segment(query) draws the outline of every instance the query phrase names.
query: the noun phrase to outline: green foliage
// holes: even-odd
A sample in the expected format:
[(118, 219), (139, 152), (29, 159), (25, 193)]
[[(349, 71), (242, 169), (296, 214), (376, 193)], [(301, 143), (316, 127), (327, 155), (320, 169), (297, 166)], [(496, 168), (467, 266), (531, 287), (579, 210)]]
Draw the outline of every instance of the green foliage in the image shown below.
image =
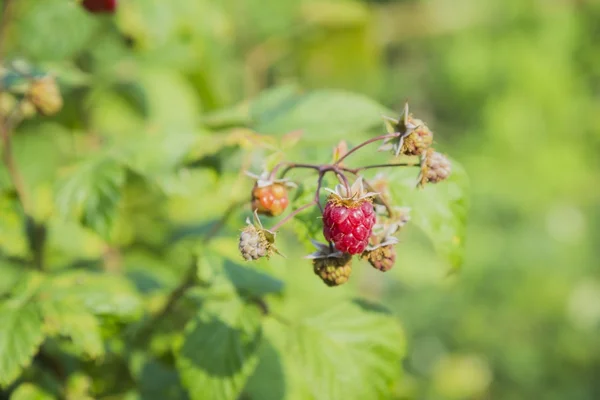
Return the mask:
[(29, 365), (38, 348), (44, 339), (43, 324), (40, 314), (39, 307), (36, 303), (16, 299), (3, 302), (0, 306), (0, 349), (2, 356), (0, 363), (0, 385), (6, 386), (17, 378), (23, 369)]

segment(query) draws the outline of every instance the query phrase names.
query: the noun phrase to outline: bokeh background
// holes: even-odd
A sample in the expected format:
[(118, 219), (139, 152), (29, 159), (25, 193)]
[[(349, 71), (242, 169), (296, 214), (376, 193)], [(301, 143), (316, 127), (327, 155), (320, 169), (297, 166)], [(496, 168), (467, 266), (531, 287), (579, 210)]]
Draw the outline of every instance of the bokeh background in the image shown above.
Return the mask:
[[(94, 17), (67, 0), (28, 1), (16, 14), (23, 16), (9, 33), (8, 52), (61, 70), (73, 100), (52, 125), (58, 135), (82, 127), (72, 116), (82, 111), (94, 129), (119, 137), (140, 126), (139, 116), (132, 111), (138, 92), (127, 85), (114, 90), (114, 80), (134, 78), (145, 88), (156, 123), (188, 129), (207, 119), (218, 126), (218, 110), (230, 108), (272, 87), (295, 84), (305, 90), (324, 88), (344, 89), (367, 95), (393, 110), (400, 110), (407, 98), (415, 115), (427, 121), (436, 136), (436, 147), (462, 164), (470, 179), (470, 205), (464, 261), (460, 273), (447, 277), (447, 268), (415, 229), (407, 228), (395, 269), (383, 276), (364, 267), (347, 292), (382, 301), (398, 315), (407, 333), (408, 345), (404, 377), (396, 389), (397, 399), (600, 399), (600, 168), (600, 2), (589, 0), (437, 0), (422, 1), (294, 0), (121, 0), (116, 17)], [(212, 204), (213, 189), (228, 194), (228, 186), (241, 184), (234, 178), (199, 189), (195, 199), (174, 200), (166, 212), (181, 222), (223, 210)], [(92, 258), (106, 250), (94, 237), (82, 239), (71, 227), (53, 240), (50, 258), (58, 263), (66, 255), (80, 251)], [(34, 159), (60, 165), (61, 153), (48, 150), (51, 145), (35, 139), (37, 124), (21, 127), (34, 131), (15, 142)], [(15, 217), (5, 213), (0, 233), (4, 250), (17, 255), (25, 247)], [(115, 262), (133, 270), (160, 263), (156, 256), (140, 250)], [(149, 242), (160, 240), (160, 226), (141, 218), (129, 221), (130, 230), (140, 231)], [(75, 66), (94, 66), (93, 90), (78, 98), (78, 85), (87, 86), (89, 78)], [(287, 285), (306, 272), (290, 261), (277, 261), (279, 268), (295, 268)], [(93, 134), (68, 143), (80, 149), (94, 148)], [(47, 187), (40, 183), (34, 196), (41, 205), (49, 196)], [(328, 157), (332, 149), (328, 146), (316, 154)], [(27, 160), (30, 175), (36, 176), (35, 166)], [(52, 181), (53, 177), (41, 176), (37, 182)], [(294, 254), (291, 238), (286, 252)], [(170, 271), (175, 282), (178, 271)]]

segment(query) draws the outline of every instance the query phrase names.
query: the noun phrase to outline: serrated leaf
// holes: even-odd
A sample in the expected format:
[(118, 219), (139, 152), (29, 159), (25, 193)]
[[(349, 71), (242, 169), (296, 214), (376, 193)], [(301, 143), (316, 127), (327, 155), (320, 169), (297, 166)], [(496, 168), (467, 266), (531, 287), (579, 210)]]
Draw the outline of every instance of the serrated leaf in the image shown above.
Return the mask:
[(282, 281), (254, 268), (243, 266), (227, 260), (224, 265), (224, 271), (240, 294), (261, 297), (270, 294), (281, 293), (284, 285)]
[(42, 321), (36, 304), (31, 302), (24, 302), (11, 300), (0, 304), (0, 385), (5, 387), (18, 377), (23, 368), (29, 365), (44, 337)]
[(234, 400), (238, 398), (249, 376), (253, 373), (258, 361), (258, 350), (262, 336), (260, 311), (257, 307), (243, 303), (239, 298), (233, 297), (226, 301), (215, 304), (207, 304), (204, 311), (186, 325), (184, 341), (176, 348), (176, 364), (182, 380), (192, 399), (213, 399)]
[(462, 262), (464, 249), (466, 226), (466, 221), (469, 203), (468, 198), (468, 178), (462, 166), (452, 159), (452, 172), (448, 180), (435, 184), (428, 184), (422, 189), (416, 189), (415, 185), (417, 173), (413, 169), (409, 170), (401, 168), (389, 172), (388, 180), (395, 183), (389, 187), (394, 198), (403, 201), (399, 205), (411, 207), (411, 220), (409, 224), (415, 224), (429, 237), (439, 255), (447, 260), (453, 270), (458, 269)]
[(54, 300), (47, 300), (40, 303), (46, 329), (49, 335), (58, 335), (68, 337), (71, 339), (75, 351), (80, 355), (84, 355), (91, 358), (96, 358), (101, 357), (104, 353), (104, 347), (101, 335), (99, 323), (96, 317), (92, 314), (80, 303), (72, 301), (68, 298)]
[(57, 301), (73, 302), (80, 304), (90, 312), (97, 315), (113, 315), (125, 319), (137, 318), (142, 313), (142, 304), (139, 295), (131, 283), (124, 277), (116, 275), (96, 273), (84, 271), (74, 271), (54, 276), (42, 289), (42, 296)]
[(45, 391), (41, 388), (31, 383), (23, 383), (12, 393), (10, 399), (13, 400), (53, 400), (54, 398), (51, 394)]
[(16, 39), (13, 44), (21, 55), (37, 60), (61, 60), (68, 59), (87, 46), (99, 23), (98, 19), (88, 13), (81, 7), (77, 7), (73, 3), (60, 0), (46, 0), (42, 2), (23, 2), (23, 9), (16, 9), (19, 15), (15, 17), (14, 35)]
[(387, 112), (385, 107), (370, 99), (353, 93), (336, 90), (320, 90), (297, 97), (286, 97), (286, 101), (280, 105), (260, 114), (256, 117), (252, 127), (258, 132), (265, 134), (283, 135), (291, 132), (301, 130), (304, 134), (303, 139), (312, 142), (321, 142), (333, 143), (342, 138), (353, 137), (381, 124), (381, 115)]
[(243, 393), (248, 394), (251, 399), (270, 400), (280, 400), (286, 398), (286, 378), (281, 357), (275, 347), (264, 339), (259, 352), (259, 362), (254, 373), (249, 379)]
[(405, 351), (405, 337), (399, 324), (393, 316), (366, 309), (354, 303), (345, 302), (329, 305), (323, 313), (306, 318), (290, 328), (290, 347), (286, 359), (293, 370), (297, 372), (296, 378), (306, 395), (301, 398), (322, 399), (385, 399), (390, 397), (391, 386), (400, 374), (400, 363)]
[(82, 162), (73, 168), (70, 174), (59, 183), (56, 199), (59, 212), (65, 217), (76, 214), (83, 225), (93, 230), (105, 238), (109, 237), (118, 209), (118, 205), (121, 198), (121, 189), (125, 181), (125, 173), (122, 167), (112, 157), (102, 155)]

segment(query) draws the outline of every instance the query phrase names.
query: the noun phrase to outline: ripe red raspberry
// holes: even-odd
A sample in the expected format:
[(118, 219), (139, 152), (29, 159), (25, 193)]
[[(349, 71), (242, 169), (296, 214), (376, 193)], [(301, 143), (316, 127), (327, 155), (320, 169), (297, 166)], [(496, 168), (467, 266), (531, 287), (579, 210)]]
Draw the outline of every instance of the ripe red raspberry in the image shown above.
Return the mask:
[(254, 187), (252, 193), (252, 209), (257, 211), (260, 214), (271, 216), (278, 216), (286, 209), (289, 203), (287, 188), (283, 183), (274, 183), (270, 185), (262, 187), (257, 184)]
[(94, 13), (114, 13), (116, 9), (117, 4), (117, 0), (84, 0), (82, 4), (89, 12)]
[(323, 215), (323, 234), (327, 241), (333, 242), (336, 249), (341, 252), (352, 254), (360, 254), (366, 249), (376, 220), (375, 211), (372, 202), (372, 198), (376, 193), (365, 193), (362, 184), (360, 177), (355, 183), (351, 189), (351, 193), (348, 194), (343, 186), (339, 185), (332, 193), (329, 197)]

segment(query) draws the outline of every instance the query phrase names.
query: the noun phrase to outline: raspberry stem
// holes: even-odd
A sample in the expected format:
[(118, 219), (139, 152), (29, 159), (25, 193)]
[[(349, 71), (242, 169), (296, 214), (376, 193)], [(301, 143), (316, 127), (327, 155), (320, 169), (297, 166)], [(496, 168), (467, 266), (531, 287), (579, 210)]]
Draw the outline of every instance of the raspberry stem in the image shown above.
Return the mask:
[(302, 206), (290, 213), (284, 218), (277, 223), (271, 228), (269, 230), (273, 232), (275, 232), (283, 225), (301, 212), (308, 208), (317, 204), (319, 203), (314, 200)]
[(395, 163), (379, 164), (363, 166), (355, 168), (339, 167), (342, 170), (356, 175), (361, 171), (369, 169), (389, 167), (400, 167), (419, 166), (418, 162), (414, 163), (408, 162), (403, 163)]
[(390, 133), (392, 134), (387, 134), (378, 136), (365, 141), (357, 145), (351, 149), (345, 154), (336, 161), (333, 165), (335, 166), (339, 166), (344, 159), (358, 150), (367, 145), (378, 141), (383, 140), (390, 138), (396, 137), (400, 135), (400, 133)]

